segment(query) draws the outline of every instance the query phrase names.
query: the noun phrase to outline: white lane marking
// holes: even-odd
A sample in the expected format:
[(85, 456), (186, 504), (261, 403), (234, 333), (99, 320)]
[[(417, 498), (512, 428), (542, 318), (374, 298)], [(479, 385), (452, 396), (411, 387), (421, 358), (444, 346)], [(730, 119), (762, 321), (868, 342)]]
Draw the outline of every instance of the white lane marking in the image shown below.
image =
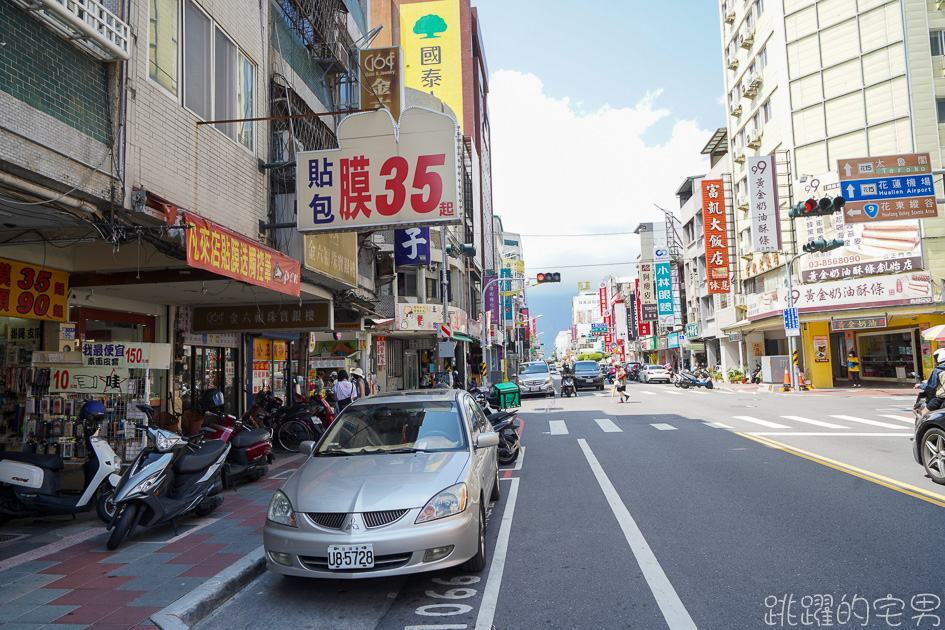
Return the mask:
[(683, 393), (679, 391), (675, 391), (667, 389), (666, 390), (662, 390), (659, 392), (663, 394), (678, 395), (683, 395)]
[(726, 429), (730, 429), (733, 427), (721, 423), (713, 422), (703, 421), (704, 424), (708, 426), (713, 428)]
[(849, 427), (803, 417), (799, 416), (781, 416), (781, 418), (814, 425), (832, 429), (848, 429)]
[(757, 424), (771, 428), (784, 429), (791, 428), (786, 425), (781, 424), (768, 421), (756, 418), (749, 416), (733, 416), (733, 418)]
[(915, 420), (911, 417), (899, 416), (888, 414), (877, 414), (881, 417), (897, 420), (903, 422), (914, 425)]
[(516, 477), (512, 479), (495, 548), (492, 555), (492, 559), (475, 627), (476, 630), (492, 630), (498, 598), (507, 555), (510, 535), (519, 486), (520, 478)]
[(520, 448), (519, 455), (516, 460), (513, 470), (521, 470), (525, 454), (526, 447), (520, 444)]
[(469, 626), (466, 624), (438, 624), (434, 625), (425, 624), (419, 625), (405, 626), (404, 630), (465, 630)]
[(892, 424), (868, 419), (845, 415), (831, 415), (830, 417), (879, 427), (895, 429), (902, 429), (901, 425), (892, 425)]
[(651, 424), (651, 426), (661, 431), (672, 430), (677, 430), (677, 428), (671, 425), (663, 423), (654, 423), (656, 424)]
[(656, 395), (656, 392), (649, 391), (645, 390), (641, 390), (638, 392), (643, 394), (650, 395)]
[(721, 389), (717, 388), (713, 388), (713, 391), (720, 394), (728, 395), (732, 395), (736, 393), (736, 392)]
[(612, 420), (605, 418), (600, 419), (595, 419), (595, 421), (600, 427), (603, 431), (608, 433), (615, 432), (623, 432)]
[(549, 420), (549, 430), (551, 435), (565, 435), (569, 434), (569, 433), (565, 420)]
[(890, 432), (882, 433), (850, 433), (828, 432), (751, 432), (747, 435), (768, 436), (801, 436), (805, 437), (816, 436), (820, 436), (831, 437), (835, 436), (854, 437), (912, 437), (914, 433), (894, 433)]
[(696, 395), (709, 395), (709, 393), (704, 391), (692, 390), (690, 390), (690, 393)]
[[(635, 521), (601, 466), (599, 462), (584, 439), (577, 440), (609, 504), (663, 615), (670, 630), (697, 630), (696, 626), (688, 612), (662, 568)], [(488, 630), (484, 625), (481, 630)]]

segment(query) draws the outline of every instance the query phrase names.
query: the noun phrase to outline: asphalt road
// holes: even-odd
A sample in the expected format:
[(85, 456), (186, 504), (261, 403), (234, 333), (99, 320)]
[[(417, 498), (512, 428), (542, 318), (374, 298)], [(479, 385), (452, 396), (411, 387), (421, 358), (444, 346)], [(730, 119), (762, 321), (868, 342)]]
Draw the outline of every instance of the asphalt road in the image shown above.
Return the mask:
[(944, 555), (929, 534), (941, 526), (945, 496), (912, 460), (908, 414), (912, 396), (745, 395), (711, 391), (680, 391), (670, 386), (631, 384), (631, 402), (620, 404), (607, 393), (582, 392), (578, 398), (525, 400), (522, 409), (524, 455), (515, 469), (504, 473), (502, 499), (494, 505), (489, 520), (490, 566), (478, 576), (454, 571), (358, 582), (292, 579), (266, 574), (197, 626), (202, 629), (233, 627), (249, 616), (275, 627), (438, 630), (563, 628), (720, 629), (819, 626), (850, 628), (934, 627), (945, 618), (939, 565)]

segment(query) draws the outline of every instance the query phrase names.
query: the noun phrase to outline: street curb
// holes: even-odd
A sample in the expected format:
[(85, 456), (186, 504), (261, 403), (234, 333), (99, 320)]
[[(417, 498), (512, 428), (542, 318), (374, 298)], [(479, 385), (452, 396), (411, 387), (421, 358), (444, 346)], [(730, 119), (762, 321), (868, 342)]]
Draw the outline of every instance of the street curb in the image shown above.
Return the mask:
[(259, 547), (188, 594), (151, 616), (150, 620), (164, 630), (187, 630), (206, 617), (236, 593), (265, 572), (264, 546)]

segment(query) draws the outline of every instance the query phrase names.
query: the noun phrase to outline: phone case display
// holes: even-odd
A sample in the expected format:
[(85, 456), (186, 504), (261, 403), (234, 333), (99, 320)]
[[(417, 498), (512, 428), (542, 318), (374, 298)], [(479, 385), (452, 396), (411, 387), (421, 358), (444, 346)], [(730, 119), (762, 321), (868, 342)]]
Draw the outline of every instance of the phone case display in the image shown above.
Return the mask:
[(3, 325), (4, 335), (0, 342), (0, 449), (19, 450), (22, 446), (25, 425), (28, 414), (33, 412), (28, 408), (28, 391), (35, 378), (31, 368), (32, 355), (39, 343), (39, 328)]

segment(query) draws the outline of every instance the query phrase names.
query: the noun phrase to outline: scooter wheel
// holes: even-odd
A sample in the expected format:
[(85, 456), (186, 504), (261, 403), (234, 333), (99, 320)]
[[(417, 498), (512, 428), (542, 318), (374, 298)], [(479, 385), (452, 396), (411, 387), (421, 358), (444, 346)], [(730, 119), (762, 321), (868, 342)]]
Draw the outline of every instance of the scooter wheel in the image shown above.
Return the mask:
[(96, 511), (100, 520), (106, 524), (110, 524), (115, 512), (115, 505), (113, 500), (114, 494), (114, 488), (108, 486), (101, 490), (96, 505)]
[(116, 523), (107, 541), (106, 546), (109, 550), (114, 550), (119, 546), (122, 540), (128, 532), (135, 519), (138, 507), (134, 504), (130, 504), (125, 506), (118, 518)]

